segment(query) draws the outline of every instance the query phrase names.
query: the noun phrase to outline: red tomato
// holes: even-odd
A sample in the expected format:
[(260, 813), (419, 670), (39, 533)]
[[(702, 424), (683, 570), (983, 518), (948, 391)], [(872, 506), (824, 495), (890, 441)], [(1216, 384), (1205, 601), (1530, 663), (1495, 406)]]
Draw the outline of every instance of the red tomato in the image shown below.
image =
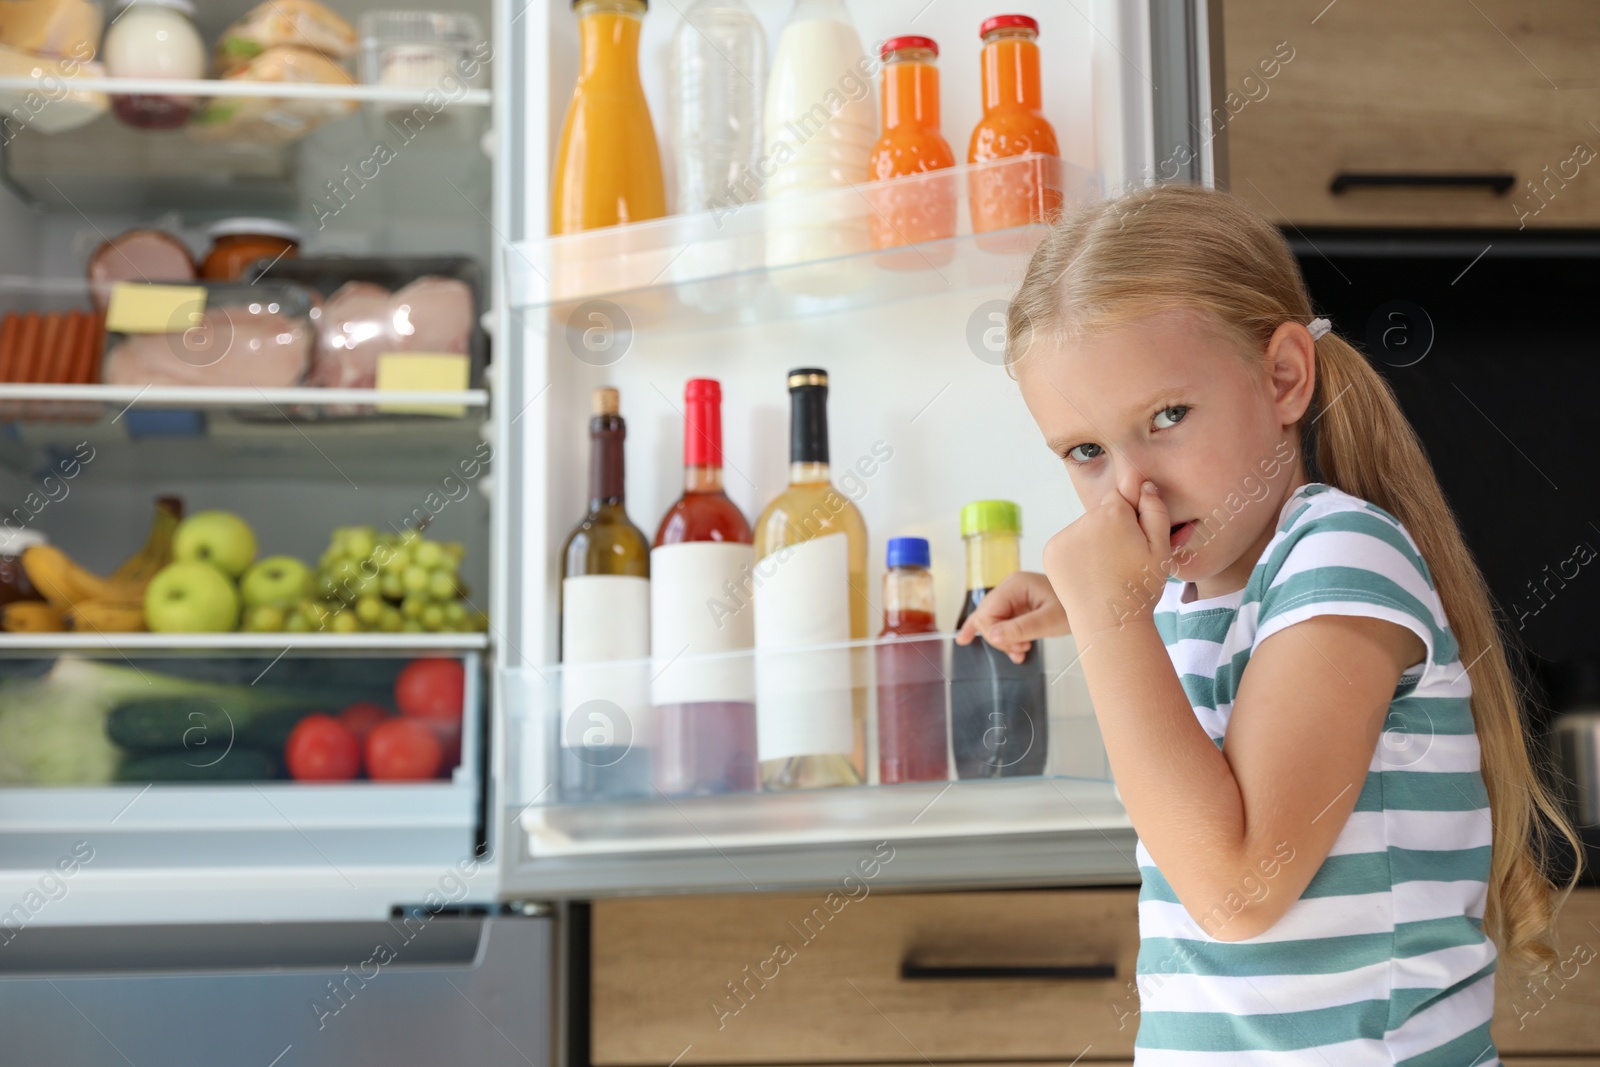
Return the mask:
[(441, 748), (441, 756), (439, 776), (448, 778), (448, 771), (459, 765), (461, 757), (461, 741), (462, 729), (460, 721), (450, 722), (440, 719), (416, 717), (406, 720), (425, 725), (432, 731)]
[(389, 711), (382, 706), (369, 702), (357, 702), (346, 707), (338, 714), (338, 720), (354, 733), (359, 740), (363, 742), (374, 727), (392, 717)]
[(441, 746), (432, 729), (423, 722), (401, 718), (378, 724), (365, 741), (368, 773), (372, 779), (394, 781), (424, 780), (434, 777), (441, 763)]
[(445, 658), (421, 658), (408, 663), (397, 677), (395, 685), (395, 703), (402, 715), (459, 722), (462, 714), (466, 673), (460, 660)]
[(291, 776), (297, 780), (318, 781), (341, 781), (355, 778), (361, 770), (361, 746), (355, 734), (336, 718), (325, 714), (312, 714), (301, 720), (292, 731), (286, 744), (285, 759)]

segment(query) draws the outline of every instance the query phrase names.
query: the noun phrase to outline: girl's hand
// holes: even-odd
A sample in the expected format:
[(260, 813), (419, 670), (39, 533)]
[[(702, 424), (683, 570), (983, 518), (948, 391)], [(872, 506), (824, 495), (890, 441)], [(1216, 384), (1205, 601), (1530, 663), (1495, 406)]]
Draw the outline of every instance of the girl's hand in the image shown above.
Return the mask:
[(1020, 664), (1035, 639), (1069, 634), (1067, 615), (1045, 575), (1039, 573), (1019, 571), (1008, 576), (990, 591), (956, 634), (956, 644), (966, 645), (980, 634), (991, 646), (1005, 653), (1016, 663)]
[(1099, 504), (1051, 538), (1042, 554), (1047, 577), (1079, 637), (1118, 627), (1146, 611), (1161, 595), (1172, 557), (1169, 513), (1152, 483), (1145, 481), (1136, 510), (1116, 489), (1108, 491)]

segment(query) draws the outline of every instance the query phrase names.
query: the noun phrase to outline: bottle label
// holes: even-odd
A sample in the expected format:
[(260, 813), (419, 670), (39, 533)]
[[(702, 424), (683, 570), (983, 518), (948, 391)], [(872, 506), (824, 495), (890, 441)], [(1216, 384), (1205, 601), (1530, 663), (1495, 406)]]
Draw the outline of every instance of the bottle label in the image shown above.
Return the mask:
[(756, 648), (758, 759), (763, 761), (801, 755), (840, 754), (850, 756), (853, 750), (852, 687), (850, 650), (805, 647), (846, 642), (850, 639), (848, 541), (842, 532), (786, 546), (756, 562), (754, 570), (754, 633)]
[(691, 542), (655, 547), (651, 554), (651, 653), (653, 660), (650, 693), (654, 705), (702, 702), (754, 702), (755, 688), (750, 655), (713, 655), (748, 651), (753, 645), (754, 611), (750, 604), (753, 555), (752, 545), (723, 542)]
[(586, 575), (563, 579), (562, 643), (563, 657), (559, 731), (562, 747), (610, 751), (650, 745), (652, 720), (649, 695), (650, 615), (650, 580), (638, 576)]

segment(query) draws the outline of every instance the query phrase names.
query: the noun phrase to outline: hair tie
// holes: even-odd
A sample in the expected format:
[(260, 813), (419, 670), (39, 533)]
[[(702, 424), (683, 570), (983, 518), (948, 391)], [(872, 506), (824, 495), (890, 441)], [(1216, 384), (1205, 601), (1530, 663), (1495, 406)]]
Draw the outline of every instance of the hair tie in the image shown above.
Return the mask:
[(1332, 326), (1329, 319), (1319, 317), (1313, 319), (1307, 326), (1311, 336), (1314, 341), (1319, 340), (1324, 336), (1331, 331)]

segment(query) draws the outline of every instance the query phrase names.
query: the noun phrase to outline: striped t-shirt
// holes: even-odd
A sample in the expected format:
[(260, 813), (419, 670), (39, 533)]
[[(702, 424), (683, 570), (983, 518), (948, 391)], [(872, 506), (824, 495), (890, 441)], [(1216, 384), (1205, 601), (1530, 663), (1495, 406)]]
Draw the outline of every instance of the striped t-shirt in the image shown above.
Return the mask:
[(1481, 1067), (1500, 1063), (1490, 1033), (1496, 948), (1482, 931), (1490, 863), (1491, 823), (1469, 699), (1471, 688), (1429, 570), (1409, 533), (1387, 511), (1329, 485), (1312, 482), (1295, 491), (1280, 510), (1276, 532), (1241, 591), (1183, 603), (1189, 583), (1169, 578), (1153, 618), (1200, 723), (1221, 747), (1240, 679), (1257, 644), (1287, 626), (1321, 614), (1374, 616), (1410, 627), (1426, 644), (1426, 657), (1403, 673), (1353, 813), (1303, 894), (1269, 930), (1231, 943), (1213, 937), (1252, 898), (1262, 900), (1285, 865), (1296, 862), (1292, 840), (1262, 858), (1238, 887), (1198, 920), (1189, 915), (1141, 842), (1135, 851), (1140, 868), (1137, 1067), (1245, 1067), (1403, 1065), (1410, 1067)]

